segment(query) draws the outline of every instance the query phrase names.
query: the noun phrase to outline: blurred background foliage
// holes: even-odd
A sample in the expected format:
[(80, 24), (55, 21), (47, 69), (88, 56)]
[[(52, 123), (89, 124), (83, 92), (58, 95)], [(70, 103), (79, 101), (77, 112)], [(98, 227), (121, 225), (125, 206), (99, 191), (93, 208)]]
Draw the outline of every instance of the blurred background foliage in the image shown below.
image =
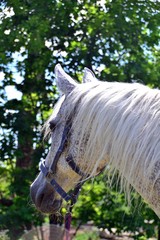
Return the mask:
[[(17, 239), (26, 229), (31, 229), (32, 226), (43, 224), (44, 216), (37, 212), (31, 204), (29, 194), (29, 187), (38, 172), (38, 161), (45, 156), (49, 145), (43, 143), (40, 128), (50, 114), (57, 99), (58, 95), (53, 72), (55, 64), (61, 63), (66, 71), (70, 73), (75, 79), (81, 80), (84, 67), (87, 67), (95, 71), (97, 77), (104, 81), (139, 82), (156, 88), (160, 88), (160, 2), (155, 0), (139, 1), (123, 0), (84, 0), (72, 1), (50, 0), (1, 0), (0, 7), (0, 126), (0, 230), (8, 229), (11, 240)], [(158, 223), (158, 219), (152, 211), (144, 204), (139, 208), (134, 201), (131, 207), (125, 204), (125, 197), (114, 189), (108, 188), (104, 180), (100, 177), (92, 183), (86, 183), (84, 187), (74, 210), (74, 220), (85, 222), (92, 220), (98, 227), (111, 229), (116, 228), (118, 232), (124, 230), (139, 232), (147, 238), (156, 234)]]

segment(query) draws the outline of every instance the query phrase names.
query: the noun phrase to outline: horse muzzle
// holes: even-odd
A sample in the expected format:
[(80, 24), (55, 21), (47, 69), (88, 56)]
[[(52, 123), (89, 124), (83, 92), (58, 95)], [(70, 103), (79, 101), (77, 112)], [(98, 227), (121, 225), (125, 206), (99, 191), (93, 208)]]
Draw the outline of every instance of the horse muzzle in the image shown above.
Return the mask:
[(46, 182), (44, 183), (40, 186), (37, 184), (37, 178), (32, 184), (30, 188), (30, 192), (31, 198), (37, 209), (43, 213), (48, 214), (52, 214), (57, 212), (61, 207), (62, 203), (62, 199), (57, 198), (56, 194), (54, 190), (50, 185), (50, 184)]

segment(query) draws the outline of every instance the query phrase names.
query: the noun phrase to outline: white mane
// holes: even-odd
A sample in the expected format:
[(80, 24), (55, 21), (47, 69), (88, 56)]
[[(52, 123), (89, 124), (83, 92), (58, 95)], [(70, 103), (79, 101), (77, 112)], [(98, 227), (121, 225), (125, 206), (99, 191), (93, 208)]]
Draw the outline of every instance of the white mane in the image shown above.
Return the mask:
[[(103, 160), (107, 160), (111, 170), (115, 169), (119, 170), (121, 179), (126, 179), (136, 188), (137, 184), (141, 186), (143, 192), (152, 181), (152, 186), (150, 186), (151, 194), (155, 183), (160, 174), (160, 127), (159, 123), (160, 119), (160, 90), (153, 90), (145, 86), (135, 83), (136, 84), (118, 83), (109, 83), (98, 82), (94, 83), (89, 83), (80, 85), (76, 88), (73, 91), (68, 98), (69, 104), (69, 112), (73, 111), (75, 106), (79, 104), (77, 113), (74, 117), (72, 127), (74, 131), (74, 138), (79, 140), (79, 151), (77, 157), (77, 161), (81, 161), (82, 154), (87, 163), (84, 167), (83, 171), (90, 173), (95, 174), (99, 165)], [(145, 181), (141, 184), (143, 178)]]

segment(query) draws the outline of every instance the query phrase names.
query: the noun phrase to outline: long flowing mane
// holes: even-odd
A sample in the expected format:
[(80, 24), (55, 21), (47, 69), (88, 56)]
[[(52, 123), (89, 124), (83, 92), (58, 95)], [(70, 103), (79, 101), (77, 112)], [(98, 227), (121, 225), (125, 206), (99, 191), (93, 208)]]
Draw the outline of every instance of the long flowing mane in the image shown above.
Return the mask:
[[(160, 174), (160, 129), (159, 125), (160, 115), (160, 94), (159, 90), (154, 90), (137, 83), (131, 84), (113, 82), (115, 83), (101, 83), (89, 84), (84, 84), (73, 91), (69, 98), (69, 103), (70, 101), (68, 112), (72, 112), (74, 110), (75, 106), (79, 104), (77, 112), (74, 118), (72, 127), (74, 131), (74, 135), (75, 139), (78, 139), (79, 149), (77, 161), (81, 161), (82, 153), (84, 159), (87, 159), (87, 163), (83, 170), (84, 171), (90, 173), (93, 168), (92, 175), (94, 175), (101, 161), (108, 158), (108, 164), (110, 170), (118, 169), (121, 177), (122, 181), (127, 178), (130, 184), (136, 185), (137, 181), (140, 184), (142, 178), (146, 179), (146, 186), (142, 185), (144, 190), (151, 180), (151, 178), (153, 183), (150, 194), (152, 193), (153, 186)], [(140, 170), (141, 169), (142, 175), (140, 175)], [(158, 175), (156, 171), (159, 171)]]

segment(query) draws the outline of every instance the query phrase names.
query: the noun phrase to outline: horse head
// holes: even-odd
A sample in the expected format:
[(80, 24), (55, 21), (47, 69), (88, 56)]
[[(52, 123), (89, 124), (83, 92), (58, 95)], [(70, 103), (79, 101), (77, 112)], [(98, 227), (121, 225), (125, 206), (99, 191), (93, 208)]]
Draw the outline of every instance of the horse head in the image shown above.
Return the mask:
[[(45, 160), (40, 163), (41, 171), (31, 186), (31, 196), (33, 201), (36, 206), (41, 212), (48, 213), (54, 213), (60, 208), (62, 203), (62, 199), (68, 196), (67, 193), (77, 185), (84, 178), (90, 176), (84, 171), (85, 165), (81, 163), (83, 162), (82, 159), (78, 165), (76, 165), (76, 157), (78, 150), (78, 140), (73, 137), (73, 128), (71, 127), (73, 119), (76, 114), (77, 109), (75, 108), (78, 106), (72, 106), (72, 102), (70, 102), (70, 96), (75, 89), (80, 87), (80, 84), (76, 83), (68, 74), (67, 75), (58, 63), (55, 68), (55, 74), (58, 88), (62, 95), (57, 104), (53, 113), (45, 125), (45, 135), (51, 134), (52, 143), (48, 154)], [(90, 82), (98, 82), (91, 70), (85, 68), (83, 80), (84, 85)], [(54, 181), (54, 185), (50, 183), (50, 180)], [(58, 188), (58, 192), (54, 189), (57, 187)], [(81, 168), (83, 169), (81, 172)]]

